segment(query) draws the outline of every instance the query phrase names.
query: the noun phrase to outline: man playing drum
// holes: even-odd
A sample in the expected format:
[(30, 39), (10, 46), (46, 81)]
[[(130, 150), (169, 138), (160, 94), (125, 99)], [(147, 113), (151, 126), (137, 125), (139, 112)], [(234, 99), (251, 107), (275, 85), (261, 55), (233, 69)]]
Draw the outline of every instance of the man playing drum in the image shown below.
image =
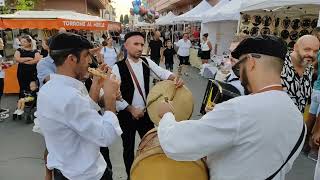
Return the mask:
[(287, 173), (301, 150), (305, 134), (305, 127), (301, 113), (287, 94), (282, 89), (280, 75), (287, 50), (285, 44), (279, 38), (272, 36), (257, 36), (259, 37), (244, 39), (232, 53), (233, 58), (240, 59), (236, 66), (239, 71), (234, 73), (240, 77), (241, 82), (252, 94), (245, 96), (241, 96), (216, 105), (214, 109), (206, 114), (199, 120), (195, 120), (176, 122), (169, 104), (165, 102), (159, 106), (159, 116), (162, 117), (158, 129), (158, 133), (160, 144), (167, 156), (175, 160), (182, 161), (193, 161), (207, 156), (207, 163), (210, 173), (210, 179), (238, 180), (241, 179), (260, 180), (265, 179), (284, 180)]
[[(176, 80), (176, 76), (169, 71), (162, 68), (150, 59), (146, 59), (141, 57), (145, 42), (143, 34), (139, 32), (130, 32), (125, 35), (125, 47), (128, 52), (128, 58), (122, 61), (119, 61), (113, 68), (113, 72), (121, 82), (120, 90), (124, 101), (117, 101), (117, 108), (120, 125), (123, 131), (122, 137), (123, 145), (123, 156), (127, 174), (129, 180), (131, 166), (134, 160), (135, 135), (137, 130), (141, 138), (150, 130), (155, 127), (151, 121), (148, 114), (145, 110), (146, 106), (146, 98), (149, 92), (150, 76), (152, 76), (161, 80)], [(176, 81), (176, 87), (182, 87), (184, 83), (181, 79)]]

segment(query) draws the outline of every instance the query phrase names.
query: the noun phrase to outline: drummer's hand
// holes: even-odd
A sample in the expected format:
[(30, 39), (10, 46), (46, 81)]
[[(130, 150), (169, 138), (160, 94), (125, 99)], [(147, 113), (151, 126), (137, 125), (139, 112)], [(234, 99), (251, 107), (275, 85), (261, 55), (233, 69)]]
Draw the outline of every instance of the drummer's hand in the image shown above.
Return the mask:
[(134, 107), (135, 106), (130, 106), (129, 104), (129, 107), (127, 109), (131, 114), (134, 119), (137, 120), (138, 120), (144, 116), (144, 111), (142, 109)]
[(163, 102), (159, 104), (158, 109), (158, 114), (161, 119), (165, 114), (169, 112), (173, 112), (172, 107), (169, 103), (165, 102)]
[(206, 106), (205, 109), (206, 114), (207, 113), (213, 110), (215, 105), (216, 104), (212, 104), (212, 106)]
[(181, 78), (177, 78), (176, 76), (175, 81), (176, 88), (180, 88), (183, 87), (184, 83), (184, 82)]

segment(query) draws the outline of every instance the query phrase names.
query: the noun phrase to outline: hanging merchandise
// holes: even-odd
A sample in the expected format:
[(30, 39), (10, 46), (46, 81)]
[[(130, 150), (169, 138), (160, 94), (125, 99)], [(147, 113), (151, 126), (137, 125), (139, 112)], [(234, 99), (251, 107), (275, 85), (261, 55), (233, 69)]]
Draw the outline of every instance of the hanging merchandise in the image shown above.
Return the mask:
[(283, 18), (282, 25), (284, 29), (288, 29), (289, 25), (290, 26), (291, 21), (287, 16), (284, 20)]
[(288, 49), (293, 49), (296, 42), (294, 41), (290, 41), (287, 46), (290, 48)]
[(284, 29), (286, 30), (282, 30), (281, 34), (281, 38), (285, 40), (288, 39), (290, 34), (288, 30)]
[(280, 22), (280, 18), (276, 18), (275, 21), (275, 26), (274, 24), (275, 28), (279, 27)]
[(303, 35), (308, 35), (309, 33), (309, 31), (305, 29), (304, 29), (300, 31), (299, 36), (300, 37), (305, 36)]
[(272, 18), (269, 16), (265, 16), (262, 18), (262, 22), (263, 26), (270, 26), (272, 21)]
[(263, 27), (260, 32), (261, 35), (270, 35), (271, 32), (269, 27)]
[(300, 20), (299, 19), (295, 19), (293, 20), (292, 20), (291, 24), (291, 28), (294, 30), (296, 30), (300, 28)]
[(311, 25), (311, 19), (310, 18), (306, 18), (302, 20), (301, 25), (302, 28), (305, 29), (309, 28)]
[(290, 34), (290, 40), (294, 41), (298, 39), (299, 35), (299, 33), (298, 32), (294, 30), (295, 31), (291, 31)]
[(316, 19), (312, 20), (311, 25), (311, 26), (313, 29), (317, 27), (318, 19), (317, 17)]
[(253, 16), (253, 23), (251, 23), (255, 26), (259, 26), (261, 24), (262, 20), (262, 19), (260, 15), (257, 15)]
[(247, 14), (244, 14), (242, 17), (242, 24), (245, 25), (249, 25), (249, 24), (251, 20), (251, 16)]
[(257, 36), (259, 33), (259, 27), (253, 27), (250, 32), (250, 35), (253, 36)]

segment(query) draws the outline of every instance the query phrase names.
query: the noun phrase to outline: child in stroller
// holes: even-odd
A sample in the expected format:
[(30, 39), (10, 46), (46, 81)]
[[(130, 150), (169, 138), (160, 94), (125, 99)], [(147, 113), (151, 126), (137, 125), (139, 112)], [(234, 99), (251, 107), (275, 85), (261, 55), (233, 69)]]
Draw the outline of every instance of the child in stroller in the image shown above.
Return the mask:
[[(29, 110), (28, 113), (31, 113), (33, 108), (36, 107), (36, 103), (38, 90), (38, 86), (36, 81), (31, 81), (30, 84), (30, 91), (24, 93), (25, 97), (18, 100), (17, 107), (17, 108), (13, 114), (13, 120), (14, 120), (18, 117), (20, 120), (24, 112), (26, 106)], [(30, 117), (30, 120), (28, 119), (29, 122), (31, 119)], [(30, 116), (26, 117), (29, 118), (29, 117)]]

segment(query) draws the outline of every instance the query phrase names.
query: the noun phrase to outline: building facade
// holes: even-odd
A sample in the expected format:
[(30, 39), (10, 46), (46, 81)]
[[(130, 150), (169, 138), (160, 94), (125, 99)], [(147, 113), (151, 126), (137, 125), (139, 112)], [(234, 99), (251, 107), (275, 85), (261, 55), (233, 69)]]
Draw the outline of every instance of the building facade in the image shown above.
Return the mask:
[(108, 5), (109, 5), (111, 0), (39, 0), (35, 6), (35, 10), (68, 10), (75, 11), (80, 13), (93, 15), (97, 16), (101, 16), (100, 10), (102, 9), (106, 9)]
[[(162, 14), (171, 11), (175, 14), (178, 15), (182, 14), (190, 10), (200, 3), (203, 0), (148, 0), (149, 6), (156, 9), (156, 10)], [(206, 0), (213, 6), (219, 2), (219, 0)]]

